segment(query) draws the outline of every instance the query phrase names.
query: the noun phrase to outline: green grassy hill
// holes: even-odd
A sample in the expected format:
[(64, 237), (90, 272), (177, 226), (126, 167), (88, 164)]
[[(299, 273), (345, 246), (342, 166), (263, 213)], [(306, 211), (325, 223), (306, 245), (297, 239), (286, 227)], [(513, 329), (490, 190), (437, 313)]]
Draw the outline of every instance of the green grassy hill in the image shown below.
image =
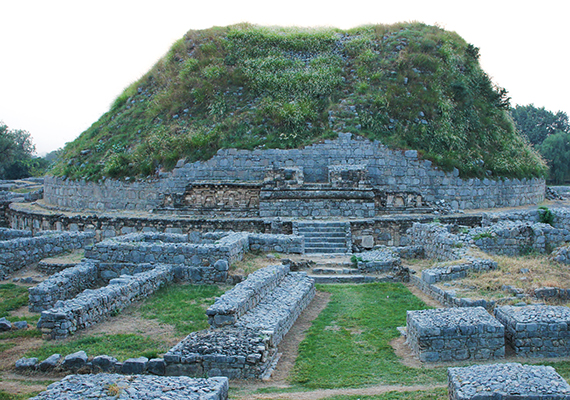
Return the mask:
[(62, 158), (51, 172), (56, 175), (95, 180), (102, 177), (147, 176), (170, 169), (182, 158), (192, 161), (209, 159), (219, 148), (295, 148), (327, 138), (335, 138), (338, 132), (351, 132), (380, 141), (393, 148), (418, 150), (421, 156), (446, 169), (458, 168), (462, 176), (484, 176), (490, 171), (496, 176), (520, 177), (543, 176), (546, 170), (544, 162), (516, 131), (508, 112), (509, 100), (504, 89), (494, 87), (488, 76), (479, 66), (477, 48), (467, 43), (455, 33), (418, 23), (358, 27), (351, 30), (260, 27), (247, 24), (187, 32), (147, 74), (127, 88), (116, 100), (110, 110), (74, 141), (66, 145)]

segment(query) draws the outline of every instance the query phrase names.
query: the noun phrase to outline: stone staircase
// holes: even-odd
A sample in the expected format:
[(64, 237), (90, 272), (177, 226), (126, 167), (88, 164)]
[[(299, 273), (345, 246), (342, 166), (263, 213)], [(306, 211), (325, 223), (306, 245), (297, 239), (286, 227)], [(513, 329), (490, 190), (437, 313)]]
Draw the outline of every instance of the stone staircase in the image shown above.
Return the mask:
[(350, 227), (350, 223), (336, 221), (332, 222), (316, 221), (300, 221), (293, 224), (293, 234), (304, 236), (305, 240), (305, 254), (344, 254), (351, 253), (352, 244)]

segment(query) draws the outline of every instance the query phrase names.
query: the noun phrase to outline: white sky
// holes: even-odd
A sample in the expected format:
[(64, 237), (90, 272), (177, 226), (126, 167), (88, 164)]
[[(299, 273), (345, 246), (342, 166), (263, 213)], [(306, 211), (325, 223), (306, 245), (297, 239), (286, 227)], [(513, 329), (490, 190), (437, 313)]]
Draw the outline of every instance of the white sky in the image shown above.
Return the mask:
[(24, 129), (31, 133), (39, 154), (54, 150), (73, 140), (104, 113), (124, 88), (144, 74), (171, 46), (189, 30), (247, 22), (264, 25), (329, 26), (347, 28), (367, 24), (419, 21), (440, 26), (458, 33), (467, 41), (480, 48), (482, 66), (495, 82), (509, 91), (513, 104), (534, 104), (552, 111), (562, 110), (570, 114), (570, 91), (568, 42), (570, 38), (570, 0), (480, 0), (476, 1), (446, 0), (378, 0), (372, 1), (352, 0), (336, 1), (289, 0), (284, 2), (244, 0), (96, 0), (0, 0), (0, 120), (13, 129)]

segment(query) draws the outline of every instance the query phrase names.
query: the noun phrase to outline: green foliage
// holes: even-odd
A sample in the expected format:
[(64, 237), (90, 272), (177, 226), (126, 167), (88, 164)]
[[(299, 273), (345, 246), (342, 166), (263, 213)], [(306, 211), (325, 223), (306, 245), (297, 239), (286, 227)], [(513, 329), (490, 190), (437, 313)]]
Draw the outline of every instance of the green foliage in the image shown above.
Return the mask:
[(551, 225), (552, 227), (554, 220), (554, 214), (548, 207), (544, 206), (542, 206), (538, 207), (539, 222)]
[(112, 356), (120, 360), (147, 355), (154, 356), (167, 350), (166, 344), (160, 342), (145, 336), (133, 334), (105, 334), (99, 335), (87, 336), (63, 342), (44, 342), (40, 348), (31, 350), (26, 353), (24, 357), (37, 357), (42, 361), (54, 353), (58, 353), (64, 356), (78, 351), (83, 350), (90, 356), (105, 354)]
[(377, 384), (394, 384), (405, 385), (428, 382), (433, 383), (445, 383), (445, 368), (410, 368), (401, 364), (389, 342), (399, 335), (396, 328), (405, 324), (407, 309), (426, 309), (425, 304), (415, 297), (402, 284), (368, 284), (354, 286), (344, 285), (333, 285), (319, 286), (319, 290), (330, 292), (332, 296), (326, 308), (313, 323), (306, 336), (299, 346), (299, 354), (290, 378), (293, 384), (300, 384), (308, 388), (319, 388), (354, 387)]
[(473, 240), (479, 240), (483, 238), (493, 238), (494, 236), (492, 232), (487, 231), (487, 232), (480, 233), (473, 236)]
[(536, 146), (541, 145), (547, 137), (558, 132), (570, 133), (570, 125), (568, 116), (565, 112), (559, 111), (556, 113), (546, 110), (544, 107), (538, 108), (532, 104), (524, 106), (518, 105), (511, 110), (511, 114), (515, 122), (517, 127), (524, 136), (526, 136), (531, 143)]
[(44, 159), (33, 157), (35, 146), (32, 142), (30, 133), (26, 131), (9, 129), (7, 125), (0, 121), (0, 153), (2, 156), (0, 160), (0, 179), (18, 179), (28, 177), (37, 174), (42, 174), (48, 164)]
[(145, 300), (140, 309), (143, 316), (150, 319), (157, 319), (162, 323), (174, 325), (178, 334), (182, 335), (186, 335), (192, 332), (208, 328), (209, 327), (204, 310), (213, 303), (216, 297), (222, 295), (223, 291), (216, 286), (208, 285), (172, 285), (167, 287), (163, 287), (150, 298)]
[(555, 184), (563, 184), (569, 180), (570, 180), (570, 132), (558, 131), (555, 133), (550, 135), (537, 147), (550, 168), (549, 175), (549, 181)]
[(190, 31), (142, 78), (128, 87), (117, 99), (111, 109), (77, 139), (67, 145), (52, 173), (73, 178), (98, 179), (102, 177), (145, 176), (173, 168), (179, 158), (193, 161), (209, 159), (219, 148), (294, 148), (335, 136), (340, 132), (351, 132), (378, 140), (395, 149), (418, 149), (421, 155), (447, 171), (458, 167), (462, 176), (487, 176), (490, 170), (494, 176), (519, 177), (545, 176), (545, 163), (517, 132), (508, 113), (509, 99), (506, 90), (495, 86), (478, 64), (479, 49), (467, 43), (455, 33), (419, 23), (402, 24), (365, 26), (350, 30), (261, 27), (245, 24), (199, 31)]
[(5, 390), (0, 390), (0, 400), (23, 400), (28, 399), (37, 395), (39, 394), (36, 392), (29, 393), (23, 394), (14, 394), (3, 391)]

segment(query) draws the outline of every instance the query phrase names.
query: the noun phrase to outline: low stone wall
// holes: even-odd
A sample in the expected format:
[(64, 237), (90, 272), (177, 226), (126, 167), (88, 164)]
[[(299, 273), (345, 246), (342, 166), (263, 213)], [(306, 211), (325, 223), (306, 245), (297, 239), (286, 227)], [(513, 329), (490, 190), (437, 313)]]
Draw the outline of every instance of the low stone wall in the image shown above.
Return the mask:
[(565, 229), (559, 229), (543, 223), (537, 223), (522, 221), (500, 221), (492, 225), (484, 227), (473, 229), (469, 232), (475, 245), (484, 251), (493, 254), (502, 254), (512, 256), (516, 256), (533, 251), (541, 253), (548, 253), (561, 244), (570, 240), (570, 233)]
[(511, 345), (517, 355), (527, 357), (562, 357), (570, 355), (570, 308), (562, 306), (528, 306), (522, 307), (503, 306), (495, 308), (495, 316), (505, 327), (506, 342)]
[(34, 287), (28, 288), (29, 296), (29, 310), (32, 312), (40, 312), (48, 309), (54, 306), (57, 301), (70, 299), (78, 294), (85, 289), (89, 289), (95, 286), (99, 277), (99, 265), (98, 261), (92, 260), (83, 260), (85, 261), (71, 268), (66, 269), (52, 276)]
[(11, 240), (15, 239), (28, 237), (32, 237), (32, 232), (28, 230), (19, 230), (7, 228), (0, 228), (0, 241)]
[(369, 273), (372, 272), (398, 272), (401, 266), (401, 259), (399, 253), (391, 248), (381, 248), (373, 251), (358, 253), (356, 264), (359, 272)]
[(11, 204), (12, 200), (6, 200), (0, 199), (0, 227), (4, 227), (7, 228), (10, 226), (9, 221), (8, 215), (9, 205)]
[(170, 375), (210, 376), (221, 375), (234, 379), (260, 378), (267, 373), (277, 353), (277, 346), (299, 316), (315, 295), (314, 281), (302, 272), (290, 272), (289, 265), (276, 265), (263, 268), (249, 275), (247, 279), (219, 298), (207, 311), (208, 318), (212, 328), (205, 331), (192, 333), (165, 354), (166, 373)]
[(301, 312), (305, 309), (315, 296), (315, 291), (314, 280), (310, 278), (303, 272), (291, 272), (281, 280), (280, 284), (273, 290), (266, 294), (262, 301), (254, 308), (237, 320), (236, 327), (262, 332), (268, 336), (270, 346), (276, 347), (294, 324)]
[(519, 400), (570, 399), (570, 386), (551, 366), (522, 365), (518, 363), (506, 363), (504, 364), (479, 365), (457, 368), (448, 368), (448, 390), (450, 400), (468, 400), (472, 399), (485, 400), (515, 399)]
[[(483, 213), (482, 218), (482, 227), (493, 225), (503, 221), (511, 221), (536, 223), (540, 222), (540, 214), (546, 210), (537, 209), (531, 210), (513, 211), (505, 212), (493, 212)], [(553, 216), (552, 227), (559, 229), (568, 230), (570, 231), (570, 209), (553, 207), (549, 209)], [(570, 236), (565, 240), (570, 241)], [(568, 236), (570, 233), (566, 233)]]
[(567, 245), (560, 246), (559, 248), (555, 249), (551, 255), (551, 258), (556, 261), (565, 264), (570, 264), (570, 244), (565, 244)]
[(219, 298), (215, 302), (206, 312), (209, 324), (213, 327), (221, 327), (235, 324), (240, 317), (253, 308), (267, 295), (276, 288), (281, 281), (290, 271), (288, 265), (275, 265), (260, 269), (250, 274), (246, 280), (238, 284), (232, 289), (224, 294)]
[[(29, 293), (29, 309), (33, 312), (40, 312), (56, 306), (58, 301), (69, 300), (84, 290), (106, 285), (113, 279), (126, 275), (134, 275), (153, 270), (156, 265), (148, 263), (105, 263), (98, 260), (84, 259), (81, 263), (55, 274), (36, 286), (28, 289)], [(182, 265), (172, 265), (174, 280), (196, 284), (218, 284), (227, 281), (229, 265), (224, 260), (220, 260), (212, 266), (206, 267), (194, 267)]]
[(4, 279), (13, 272), (29, 264), (37, 262), (43, 258), (53, 256), (74, 249), (84, 248), (93, 243), (94, 234), (91, 232), (42, 232), (41, 236), (17, 238), (10, 240), (0, 241), (0, 278)]
[(418, 276), (410, 274), (409, 277), (409, 281), (425, 293), (439, 302), (443, 305), (449, 307), (482, 307), (488, 310), (492, 310), (495, 306), (495, 302), (482, 299), (460, 298), (456, 296), (455, 290), (445, 290), (433, 284), (428, 284)]
[(85, 256), (107, 262), (130, 262), (134, 263), (145, 262), (155, 262), (207, 267), (213, 265), (217, 260), (224, 259), (230, 263), (240, 260), (248, 249), (249, 243), (247, 234), (239, 233), (227, 233), (218, 240), (210, 239), (197, 233), (197, 239), (190, 241), (189, 235), (158, 233), (134, 233), (103, 241), (86, 250)]
[(253, 251), (274, 252), (290, 254), (292, 253), (299, 254), (305, 254), (305, 241), (303, 236), (297, 235), (264, 234), (248, 234), (249, 244), (249, 250)]
[(469, 359), (479, 360), (503, 357), (505, 353), (504, 340), (504, 327), (482, 307), (467, 308), (431, 309), (427, 310), (407, 311), (407, 342), (411, 348), (419, 357), (421, 361), (431, 362), (452, 361), (461, 361)]
[(497, 264), (494, 260), (465, 257), (466, 261), (458, 264), (437, 266), (433, 268), (426, 269), (421, 271), (421, 279), (428, 284), (433, 284), (441, 281), (452, 280), (463, 278), (473, 271), (482, 271), (493, 270), (497, 268)]
[[(167, 352), (163, 357), (166, 364), (166, 375), (205, 376), (209, 375), (224, 376), (233, 379), (259, 379), (267, 370), (275, 358), (277, 349), (270, 346), (268, 338), (261, 332), (236, 328), (227, 328), (223, 329), (212, 329), (191, 333), (182, 341)], [(205, 349), (213, 349), (206, 353)]]
[[(182, 377), (157, 377), (146, 375), (133, 375), (127, 376), (115, 374), (98, 374), (94, 375), (68, 375), (60, 381), (50, 384), (46, 390), (31, 400), (83, 400), (89, 398), (101, 398), (102, 394), (106, 398), (123, 398), (132, 400), (166, 399), (219, 400), (227, 400), (229, 387), (227, 377), (216, 377), (207, 379)], [(115, 396), (111, 391), (111, 387), (116, 387), (121, 393), (120, 397)]]
[(84, 329), (98, 322), (113, 313), (121, 310), (135, 301), (153, 293), (162, 286), (171, 282), (174, 278), (173, 265), (157, 265), (153, 270), (129, 276), (125, 275), (110, 281), (109, 285), (95, 290), (87, 289), (73, 299), (63, 301), (54, 308), (42, 312), (37, 325), (40, 330), (54, 339), (63, 339), (80, 329)]
[(438, 223), (424, 224), (426, 223), (415, 223), (407, 232), (410, 239), (411, 245), (423, 247), (427, 258), (439, 260), (457, 260), (462, 258), (466, 250), (464, 240), (451, 232), (451, 226)]

